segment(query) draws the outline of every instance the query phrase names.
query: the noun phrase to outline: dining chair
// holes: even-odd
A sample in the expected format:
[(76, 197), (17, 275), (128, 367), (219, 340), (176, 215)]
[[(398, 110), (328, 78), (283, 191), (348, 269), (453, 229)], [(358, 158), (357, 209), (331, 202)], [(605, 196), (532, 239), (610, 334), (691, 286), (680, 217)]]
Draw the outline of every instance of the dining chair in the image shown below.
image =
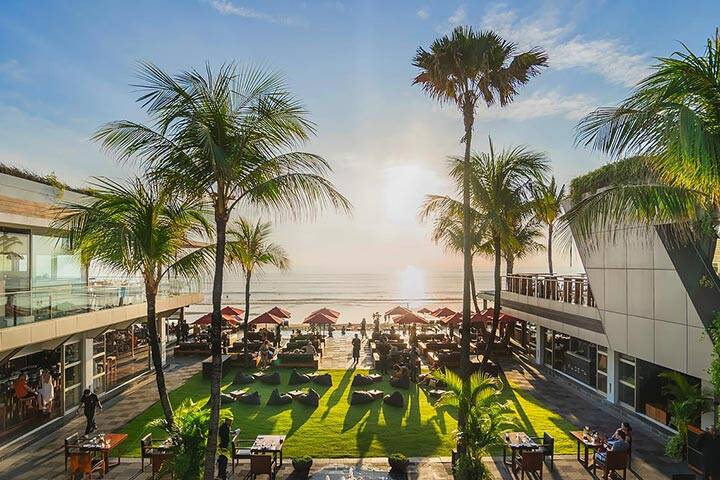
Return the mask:
[(70, 458), (70, 473), (72, 478), (74, 479), (78, 478), (79, 473), (84, 478), (87, 476), (91, 480), (94, 472), (100, 472), (100, 477), (104, 477), (105, 467), (105, 462), (102, 456), (98, 457), (89, 452), (85, 452), (78, 448), (74, 449), (71, 449)]
[(273, 480), (275, 476), (275, 464), (272, 456), (268, 455), (260, 455), (252, 454), (250, 457), (250, 472), (246, 478), (256, 479), (258, 475), (267, 475)]
[(235, 473), (235, 468), (237, 463), (241, 460), (250, 460), (252, 455), (251, 452), (251, 448), (254, 442), (254, 439), (241, 439), (237, 434), (231, 441), (232, 464), (231, 468), (233, 473)]
[(153, 434), (149, 433), (140, 439), (141, 463), (141, 472), (144, 472), (145, 460), (147, 459), (151, 464), (152, 460), (153, 450), (153, 444), (152, 435)]
[(544, 460), (550, 457), (550, 470), (552, 471), (554, 468), (554, 438), (546, 432), (545, 432), (542, 437), (534, 437), (533, 440), (540, 445), (539, 446), (538, 450), (543, 453)]
[(543, 463), (544, 456), (542, 452), (538, 450), (523, 450), (516, 459), (516, 468), (521, 472), (521, 480), (524, 480), (526, 473), (530, 474), (539, 473), (539, 479), (543, 478)]
[(608, 479), (611, 472), (616, 474), (621, 470), (623, 474), (622, 479), (626, 479), (629, 462), (629, 456), (627, 451), (619, 452), (607, 451), (604, 460), (599, 459), (596, 457), (592, 467), (594, 476), (599, 467), (603, 472), (603, 479)]
[(71, 454), (71, 450), (78, 447), (79, 443), (79, 435), (77, 432), (69, 436), (64, 439), (64, 451), (65, 467), (65, 471), (69, 470), (68, 469), (68, 462)]

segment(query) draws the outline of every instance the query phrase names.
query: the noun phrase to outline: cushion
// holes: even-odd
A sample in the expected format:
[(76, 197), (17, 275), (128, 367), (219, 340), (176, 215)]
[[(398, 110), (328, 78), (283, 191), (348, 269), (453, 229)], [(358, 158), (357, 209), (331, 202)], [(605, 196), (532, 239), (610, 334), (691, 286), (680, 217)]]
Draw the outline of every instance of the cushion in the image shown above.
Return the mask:
[(410, 385), (410, 381), (408, 376), (402, 376), (396, 379), (392, 378), (391, 377), (390, 382), (391, 386), (398, 388), (409, 389)]
[(364, 391), (353, 391), (351, 396), (350, 403), (351, 405), (355, 405), (372, 403), (375, 398), (371, 393)]
[(352, 384), (352, 386), (366, 386), (371, 384), (375, 382), (374, 381), (370, 376), (361, 374), (357, 374), (353, 379)]
[(265, 374), (259, 377), (259, 380), (263, 383), (271, 385), (279, 385), (281, 382), (280, 374), (277, 371), (271, 374)]
[(272, 391), (272, 392), (268, 400), (266, 405), (283, 405), (288, 404), (292, 402), (292, 396), (285, 394), (280, 394), (277, 388)]
[(313, 382), (319, 385), (328, 386), (332, 386), (332, 376), (328, 373), (324, 373), (326, 374), (317, 375), (313, 378)]
[(319, 405), (319, 401), (320, 397), (318, 393), (314, 390), (310, 388), (307, 393), (297, 397), (297, 400), (301, 403), (305, 405), (316, 407)]
[(288, 384), (291, 385), (298, 385), (310, 382), (311, 378), (307, 375), (298, 373), (294, 368), (291, 373), (290, 378)]
[(250, 375), (248, 375), (239, 370), (236, 374), (233, 380), (233, 384), (238, 385), (243, 385), (247, 384), (252, 383), (255, 381), (254, 377)]
[(260, 399), (260, 395), (256, 390), (255, 392), (249, 393), (242, 396), (238, 399), (238, 402), (245, 404), (254, 405), (260, 405), (261, 401)]
[(404, 400), (402, 394), (398, 391), (396, 391), (391, 394), (387, 395), (383, 398), (383, 402), (388, 405), (395, 407), (404, 407)]

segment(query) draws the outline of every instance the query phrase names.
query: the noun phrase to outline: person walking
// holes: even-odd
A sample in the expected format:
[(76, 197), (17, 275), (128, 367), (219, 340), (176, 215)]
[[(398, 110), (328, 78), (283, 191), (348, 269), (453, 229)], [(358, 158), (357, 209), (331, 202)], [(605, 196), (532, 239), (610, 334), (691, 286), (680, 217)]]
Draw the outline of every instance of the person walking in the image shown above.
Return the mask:
[(356, 365), (359, 363), (361, 343), (361, 341), (357, 334), (355, 334), (353, 339), (352, 342), (352, 346), (353, 364)]
[(78, 409), (78, 414), (79, 414), (81, 407), (86, 418), (86, 423), (85, 436), (97, 430), (95, 419), (96, 410), (98, 409), (102, 410), (102, 405), (97, 395), (89, 389), (85, 389), (80, 400), (80, 405)]
[(363, 339), (366, 338), (367, 334), (366, 331), (367, 323), (365, 318), (363, 318), (360, 325), (360, 332), (361, 336)]
[(419, 358), (419, 353), (416, 346), (412, 346), (409, 353), (408, 357), (409, 369), (410, 380), (414, 382), (418, 381), (420, 359)]
[(230, 428), (232, 424), (232, 418), (227, 417), (219, 428), (218, 433), (219, 440), (218, 445), (218, 457), (217, 461), (218, 465), (218, 475), (221, 480), (227, 480), (227, 467), (229, 458), (232, 454), (230, 448), (230, 440), (231, 432)]

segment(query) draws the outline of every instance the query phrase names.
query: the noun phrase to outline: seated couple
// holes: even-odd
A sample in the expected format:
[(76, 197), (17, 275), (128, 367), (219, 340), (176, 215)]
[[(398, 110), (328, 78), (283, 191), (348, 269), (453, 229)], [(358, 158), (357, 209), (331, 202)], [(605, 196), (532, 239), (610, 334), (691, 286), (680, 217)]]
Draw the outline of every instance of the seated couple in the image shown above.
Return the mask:
[(595, 455), (595, 459), (601, 463), (605, 463), (607, 459), (607, 452), (629, 452), (631, 447), (631, 439), (625, 426), (625, 421), (623, 425), (617, 429), (613, 435), (607, 439), (603, 448), (600, 449)]

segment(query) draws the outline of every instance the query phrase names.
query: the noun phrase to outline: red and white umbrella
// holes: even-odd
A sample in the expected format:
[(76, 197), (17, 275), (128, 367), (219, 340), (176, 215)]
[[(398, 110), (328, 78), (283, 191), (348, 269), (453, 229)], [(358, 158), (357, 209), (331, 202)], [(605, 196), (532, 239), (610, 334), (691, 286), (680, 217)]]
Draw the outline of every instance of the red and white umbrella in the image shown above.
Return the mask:
[(404, 324), (428, 324), (430, 323), (426, 318), (419, 314), (412, 312), (407, 313), (396, 317), (392, 320), (397, 324), (401, 325)]
[(326, 315), (326, 316), (335, 318), (336, 320), (340, 318), (341, 313), (335, 310), (334, 310), (327, 308), (321, 308), (309, 314), (306, 318), (307, 319), (317, 314), (321, 314)]
[(447, 307), (441, 307), (432, 312), (432, 315), (438, 318), (442, 318), (450, 316), (456, 313), (455, 311)]
[[(222, 322), (226, 324), (234, 326), (239, 324), (240, 322), (239, 318), (235, 315), (222, 314)], [(212, 312), (211, 312), (204, 315), (195, 321), (193, 325), (210, 325), (212, 322)]]
[(282, 318), (283, 319), (287, 319), (291, 318), (291, 313), (288, 311), (277, 306), (276, 306), (266, 312), (276, 317)]
[(385, 312), (385, 315), (391, 316), (400, 315), (404, 315), (408, 313), (412, 313), (413, 312), (409, 309), (405, 307), (399, 306), (397, 306)]
[(276, 316), (268, 312), (264, 312), (248, 322), (249, 325), (268, 324), (276, 325), (281, 325), (284, 323), (284, 319)]
[(336, 323), (338, 319), (325, 313), (319, 312), (315, 312), (304, 319), (303, 323), (313, 325), (331, 325)]

